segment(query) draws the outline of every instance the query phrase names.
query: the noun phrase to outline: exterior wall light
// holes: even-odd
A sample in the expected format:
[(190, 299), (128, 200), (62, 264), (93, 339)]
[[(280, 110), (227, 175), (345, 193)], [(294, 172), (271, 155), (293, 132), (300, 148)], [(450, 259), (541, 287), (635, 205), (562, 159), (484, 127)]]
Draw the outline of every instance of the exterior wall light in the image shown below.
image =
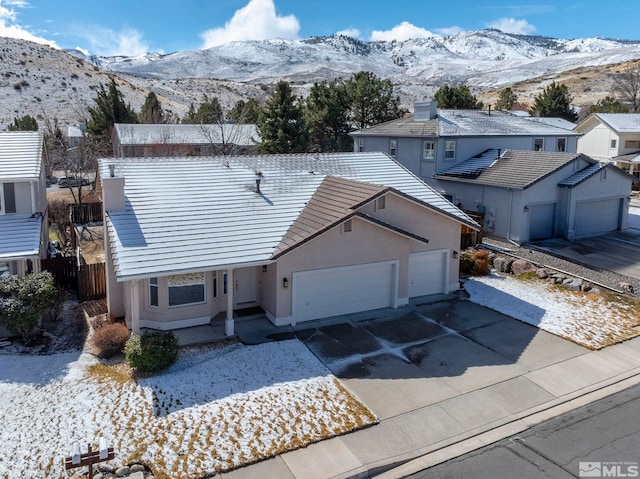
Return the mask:
[(524, 207), (524, 212), (529, 212), (529, 207), (530, 206), (526, 205)]
[(458, 253), (457, 251), (453, 251), (452, 254), (453, 259), (457, 259), (458, 257)]
[(289, 282), (288, 278), (284, 277), (282, 280), (282, 284), (283, 288), (288, 288), (289, 284)]

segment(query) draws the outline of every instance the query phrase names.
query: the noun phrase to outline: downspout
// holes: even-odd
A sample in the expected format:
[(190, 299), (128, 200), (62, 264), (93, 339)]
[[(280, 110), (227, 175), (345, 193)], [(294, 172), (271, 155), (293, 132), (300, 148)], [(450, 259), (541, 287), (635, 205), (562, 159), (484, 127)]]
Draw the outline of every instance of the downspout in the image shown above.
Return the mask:
[(511, 227), (512, 203), (513, 193), (512, 188), (508, 188), (509, 194), (509, 210), (508, 214), (507, 235), (507, 240), (513, 243), (515, 243), (511, 238)]
[(35, 186), (34, 181), (29, 181), (30, 186), (31, 204), (31, 213), (32, 215), (36, 213), (37, 212), (36, 207), (35, 200), (36, 202), (35, 195)]

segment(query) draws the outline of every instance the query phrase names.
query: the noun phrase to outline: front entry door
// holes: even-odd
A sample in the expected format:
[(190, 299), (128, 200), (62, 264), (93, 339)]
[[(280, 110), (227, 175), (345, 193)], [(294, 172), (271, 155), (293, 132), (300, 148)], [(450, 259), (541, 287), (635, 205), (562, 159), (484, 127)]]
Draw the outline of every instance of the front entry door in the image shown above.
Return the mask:
[(248, 267), (234, 270), (234, 293), (236, 305), (240, 306), (257, 302), (257, 297), (258, 271), (257, 267)]

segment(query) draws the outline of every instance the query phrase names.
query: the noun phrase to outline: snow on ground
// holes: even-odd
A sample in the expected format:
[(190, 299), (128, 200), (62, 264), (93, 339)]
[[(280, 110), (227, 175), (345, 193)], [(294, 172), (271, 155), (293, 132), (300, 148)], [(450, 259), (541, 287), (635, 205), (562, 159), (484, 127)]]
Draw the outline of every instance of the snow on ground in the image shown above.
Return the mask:
[(463, 283), (473, 302), (485, 306), (549, 332), (560, 336), (592, 349), (599, 349), (640, 334), (640, 320), (637, 305), (633, 300), (613, 295), (609, 298), (595, 293), (583, 293), (566, 290), (543, 281), (524, 281), (511, 277), (492, 274), (484, 277), (476, 277)]
[(64, 477), (61, 457), (68, 455), (71, 443), (78, 440), (84, 447), (104, 435), (115, 448), (117, 456), (112, 465), (121, 465), (140, 459), (160, 475), (173, 478), (197, 478), (252, 462), (329, 437), (347, 432), (377, 422), (375, 416), (352, 396), (298, 340), (246, 346), (237, 343), (214, 347), (197, 347), (183, 350), (177, 363), (165, 373), (136, 382), (104, 365), (87, 353), (70, 353), (45, 356), (0, 355), (0, 430), (0, 477), (18, 478)]

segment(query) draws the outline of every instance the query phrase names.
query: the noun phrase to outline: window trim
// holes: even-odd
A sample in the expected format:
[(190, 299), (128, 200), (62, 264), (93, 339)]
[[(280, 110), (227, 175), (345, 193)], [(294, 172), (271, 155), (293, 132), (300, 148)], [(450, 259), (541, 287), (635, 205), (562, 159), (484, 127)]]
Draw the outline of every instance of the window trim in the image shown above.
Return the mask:
[[(435, 154), (436, 150), (436, 142), (432, 140), (424, 140), (423, 143), (423, 147), (422, 160), (425, 161), (434, 161), (436, 156)], [(431, 153), (430, 157), (427, 157), (425, 153), (428, 151), (432, 152)], [(431, 148), (427, 150), (426, 145), (427, 147), (427, 143), (431, 145)]]
[[(542, 137), (534, 137), (533, 140), (533, 151), (544, 151), (545, 143), (544, 138)], [(539, 140), (541, 142), (540, 149), (536, 149), (536, 144)]]
[[(455, 160), (456, 154), (456, 140), (446, 140), (444, 144), (444, 160), (447, 161), (451, 161)], [(449, 147), (453, 146), (453, 148)], [(449, 154), (452, 153), (451, 155)]]
[(616, 149), (617, 147), (617, 139), (611, 139), (610, 142), (610, 149)]
[(167, 305), (169, 309), (179, 308), (184, 307), (190, 307), (196, 305), (207, 304), (207, 286), (206, 273), (202, 271), (203, 283), (202, 281), (203, 292), (202, 301), (188, 303), (182, 304), (170, 305), (170, 296), (169, 292), (171, 287), (169, 284), (169, 278), (172, 276), (181, 276), (179, 275), (171, 275), (167, 277)]
[[(148, 287), (149, 291), (148, 302), (149, 307), (154, 308), (159, 308), (159, 297), (160, 299), (159, 290), (159, 277), (151, 277), (148, 281)], [(156, 304), (153, 304), (152, 300), (153, 296), (152, 291), (155, 287)], [(151, 281), (155, 280), (155, 284)]]

